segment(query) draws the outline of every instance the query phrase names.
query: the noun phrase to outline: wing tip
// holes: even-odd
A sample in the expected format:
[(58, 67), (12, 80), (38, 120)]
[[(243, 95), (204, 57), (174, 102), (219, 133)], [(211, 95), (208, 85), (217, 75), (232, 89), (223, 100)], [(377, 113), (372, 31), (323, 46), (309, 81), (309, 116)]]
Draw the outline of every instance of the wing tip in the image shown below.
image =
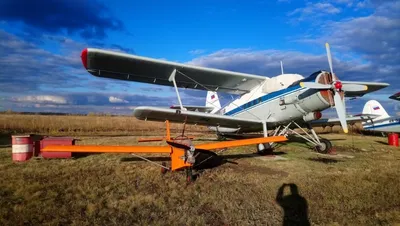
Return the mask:
[(81, 53), (81, 58), (83, 65), (85, 68), (86, 70), (87, 68), (87, 54), (88, 50), (86, 47)]

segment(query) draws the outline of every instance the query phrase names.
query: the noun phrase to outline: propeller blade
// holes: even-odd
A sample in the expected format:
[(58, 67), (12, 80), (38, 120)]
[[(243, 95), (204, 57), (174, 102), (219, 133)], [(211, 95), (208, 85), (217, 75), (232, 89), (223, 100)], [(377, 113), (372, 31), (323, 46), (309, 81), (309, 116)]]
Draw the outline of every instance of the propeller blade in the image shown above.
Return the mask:
[(368, 86), (364, 85), (354, 84), (342, 84), (342, 90), (345, 91), (354, 91), (352, 92), (360, 91), (364, 91), (368, 90)]
[(334, 99), (336, 111), (342, 127), (344, 132), (344, 133), (348, 133), (348, 129), (347, 125), (346, 118), (345, 108), (341, 98), (339, 92), (335, 92)]
[(300, 85), (302, 87), (304, 87), (312, 89), (330, 89), (331, 87), (331, 85), (323, 84), (312, 82), (301, 82)]
[[(326, 49), (328, 60), (328, 61), (330, 68), (330, 72), (333, 74), (332, 58), (330, 50), (330, 47), (328, 43), (326, 43)], [(334, 81), (336, 80), (334, 76), (332, 75), (332, 80)]]

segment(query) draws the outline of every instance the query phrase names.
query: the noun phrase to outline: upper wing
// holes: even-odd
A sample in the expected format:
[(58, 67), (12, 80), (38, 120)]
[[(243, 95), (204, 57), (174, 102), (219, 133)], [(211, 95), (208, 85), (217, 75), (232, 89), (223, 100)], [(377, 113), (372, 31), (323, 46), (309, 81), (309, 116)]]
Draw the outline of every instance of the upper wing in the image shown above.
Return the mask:
[(364, 85), (368, 87), (368, 89), (364, 91), (346, 91), (345, 94), (346, 97), (359, 97), (371, 92), (373, 92), (386, 87), (390, 85), (387, 83), (366, 82), (352, 81), (341, 81), (342, 84), (355, 84)]
[[(214, 108), (214, 107), (201, 106), (187, 105), (183, 105), (183, 109), (184, 108), (189, 111), (207, 112), (211, 112)], [(180, 105), (173, 105), (169, 108), (174, 109), (180, 109)]]
[(169, 79), (173, 71), (176, 69), (175, 79), (178, 87), (204, 90), (208, 90), (238, 94), (243, 94), (248, 92), (253, 88), (269, 78), (262, 76), (235, 72), (195, 66), (144, 57), (116, 52), (90, 48), (83, 50), (81, 56), (83, 64), (89, 73), (95, 76), (146, 83), (170, 86), (174, 85)]
[[(321, 126), (336, 125), (340, 125), (340, 121), (339, 118), (328, 118), (326, 119), (322, 119), (316, 120), (309, 122), (314, 126)], [(358, 122), (371, 120), (379, 116), (377, 115), (368, 114), (364, 114), (362, 115), (350, 117), (347, 117), (346, 120), (349, 123), (353, 123)]]
[(400, 101), (400, 92), (399, 92), (395, 94), (394, 94), (388, 98), (395, 100)]
[(260, 120), (245, 119), (229, 116), (213, 114), (199, 112), (189, 111), (184, 111), (164, 108), (156, 107), (145, 107), (141, 107), (135, 108), (134, 112), (134, 116), (139, 119), (144, 120), (159, 121), (163, 121), (168, 120), (172, 122), (183, 122), (185, 121), (190, 124), (194, 124), (210, 126), (218, 126), (232, 128), (239, 128), (243, 129), (254, 128), (262, 128), (262, 121)]

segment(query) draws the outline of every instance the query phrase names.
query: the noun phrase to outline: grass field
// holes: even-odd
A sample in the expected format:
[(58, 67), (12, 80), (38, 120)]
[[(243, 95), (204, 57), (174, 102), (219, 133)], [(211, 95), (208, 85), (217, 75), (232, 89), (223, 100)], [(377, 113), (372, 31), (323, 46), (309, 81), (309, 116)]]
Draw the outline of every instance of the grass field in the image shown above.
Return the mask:
[[(147, 122), (139, 120), (132, 116), (120, 116), (116, 117), (108, 116), (85, 116), (65, 115), (66, 116), (41, 115), (3, 114), (0, 114), (0, 133), (33, 133), (51, 135), (105, 135), (109, 134), (126, 135), (152, 135), (152, 134), (164, 131), (164, 123), (160, 122)], [(203, 132), (207, 129), (202, 126), (187, 125), (187, 128), (193, 131), (199, 131)], [(183, 125), (181, 124), (171, 124), (171, 131), (182, 131)]]
[[(251, 146), (230, 149), (222, 154), (229, 162), (212, 169), (204, 170), (193, 184), (186, 185), (184, 172), (174, 172), (161, 175), (160, 168), (126, 154), (103, 154), (74, 159), (58, 160), (33, 159), (23, 163), (12, 163), (11, 158), (10, 134), (0, 136), (0, 225), (42, 224), (47, 225), (240, 225), (281, 225), (285, 214), (291, 220), (297, 212), (313, 225), (400, 225), (400, 148), (386, 146), (387, 138), (358, 135), (324, 134), (323, 137), (331, 139), (336, 146), (337, 155), (333, 157), (316, 154), (303, 143), (287, 143), (275, 150), (280, 160), (274, 160), (270, 157), (254, 155), (255, 147)], [(134, 145), (139, 136), (126, 136), (124, 130), (120, 136), (116, 131), (113, 136), (83, 134), (74, 136), (80, 139), (77, 144), (122, 145)], [(276, 198), (283, 184), (295, 184), (300, 194)], [(154, 156), (153, 160), (159, 162), (168, 160), (167, 156)], [(163, 129), (152, 129), (152, 135), (162, 135)], [(208, 135), (195, 142), (211, 142), (206, 140), (215, 138)], [(290, 186), (286, 186), (283, 194), (290, 195)], [(194, 126), (192, 131), (199, 131)]]

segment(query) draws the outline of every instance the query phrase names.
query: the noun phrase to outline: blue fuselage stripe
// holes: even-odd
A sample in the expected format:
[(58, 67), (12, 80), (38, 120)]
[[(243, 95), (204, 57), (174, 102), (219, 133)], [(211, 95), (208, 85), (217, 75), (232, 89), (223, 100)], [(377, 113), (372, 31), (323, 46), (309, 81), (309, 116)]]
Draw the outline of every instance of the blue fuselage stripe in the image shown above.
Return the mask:
[(400, 122), (393, 122), (395, 123), (390, 123), (378, 125), (364, 126), (365, 129), (372, 129), (377, 128), (388, 127), (393, 126), (400, 125)]
[(304, 89), (298, 85), (296, 86), (290, 87), (285, 89), (270, 93), (263, 96), (250, 101), (240, 106), (225, 113), (225, 115), (232, 115), (230, 116), (236, 115), (246, 110), (248, 110), (254, 107), (265, 103), (278, 98), (282, 96), (287, 95), (299, 90)]

